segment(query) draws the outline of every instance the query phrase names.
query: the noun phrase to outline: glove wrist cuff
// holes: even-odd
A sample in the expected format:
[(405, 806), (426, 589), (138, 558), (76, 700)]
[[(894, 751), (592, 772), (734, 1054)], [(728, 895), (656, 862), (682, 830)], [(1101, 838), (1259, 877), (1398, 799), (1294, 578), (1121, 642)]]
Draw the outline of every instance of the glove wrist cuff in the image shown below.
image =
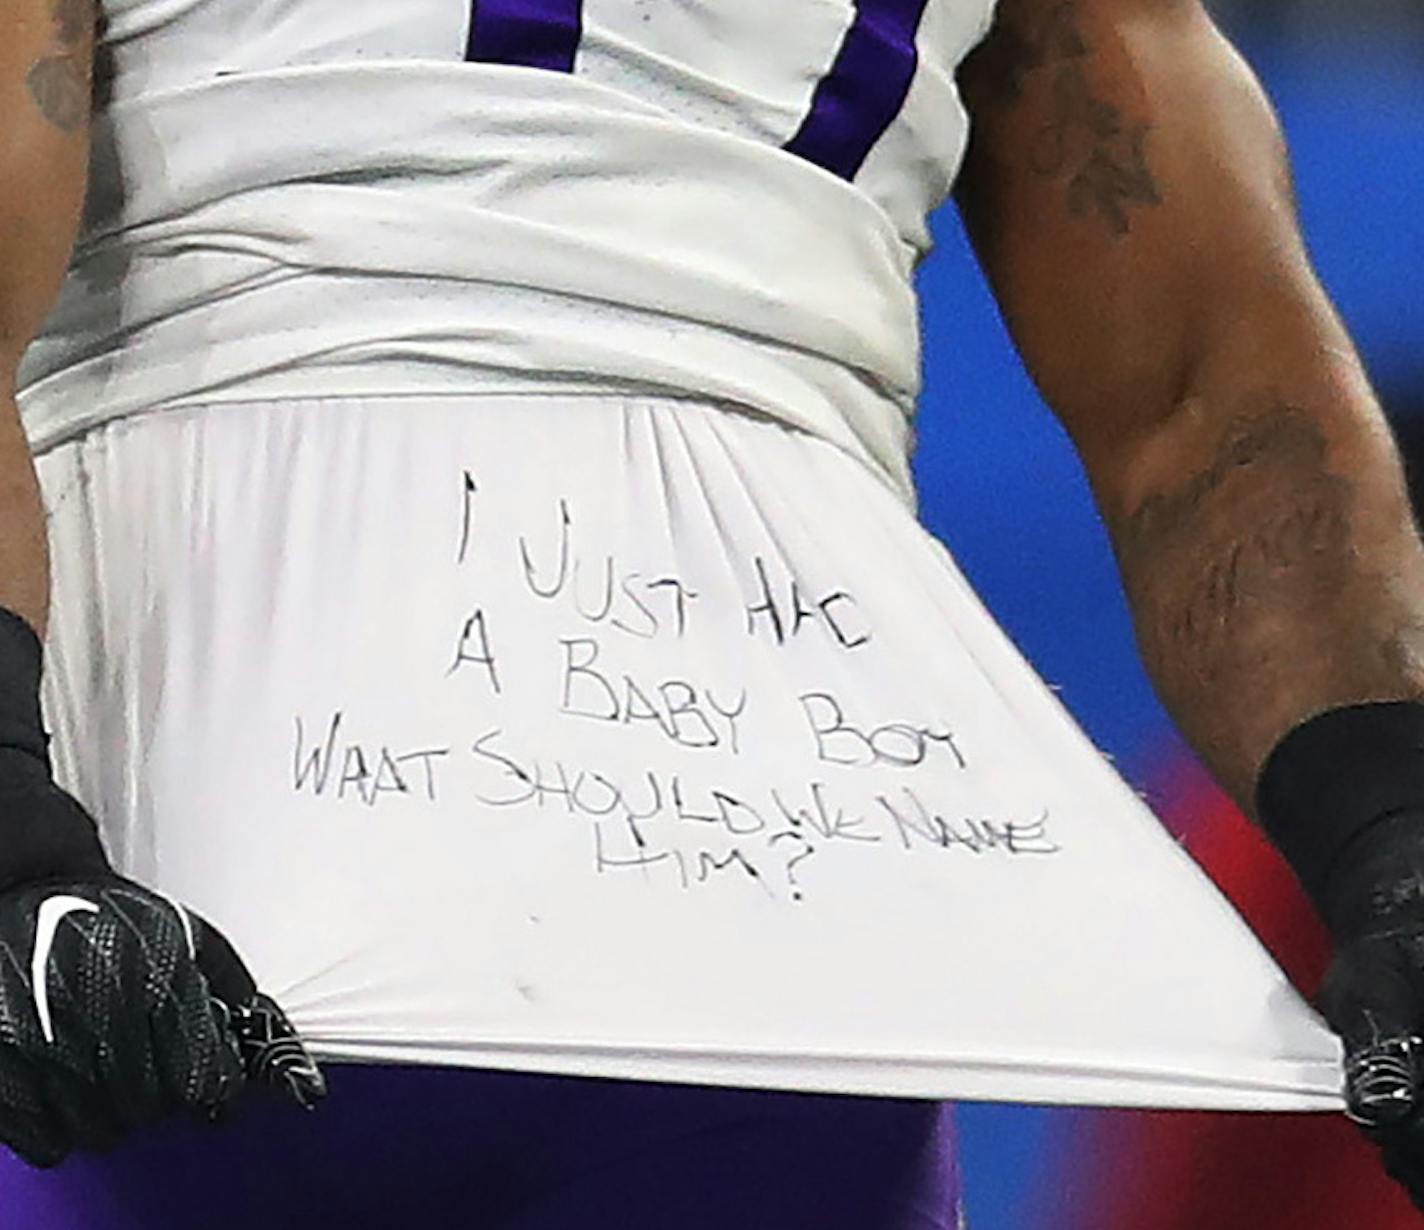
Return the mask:
[(83, 808), (53, 782), (39, 700), (43, 658), (40, 639), (30, 625), (13, 612), (0, 606), (0, 892), (20, 885), (53, 878), (99, 878), (113, 875), (94, 824)]
[(1295, 727), (1284, 737), (1265, 762), (1256, 789), (1256, 812), (1265, 831), (1280, 850), (1332, 930), (1343, 921), (1336, 906), (1342, 888), (1359, 878), (1347, 872), (1362, 863), (1376, 863), (1381, 849), (1424, 848), (1424, 703), (1406, 701), (1356, 705), (1330, 710)]
[(10, 749), (38, 759), (49, 770), (48, 740), (44, 732), (39, 697), (43, 660), (42, 644), (36, 631), (20, 616), (6, 608), (0, 606), (0, 750)]

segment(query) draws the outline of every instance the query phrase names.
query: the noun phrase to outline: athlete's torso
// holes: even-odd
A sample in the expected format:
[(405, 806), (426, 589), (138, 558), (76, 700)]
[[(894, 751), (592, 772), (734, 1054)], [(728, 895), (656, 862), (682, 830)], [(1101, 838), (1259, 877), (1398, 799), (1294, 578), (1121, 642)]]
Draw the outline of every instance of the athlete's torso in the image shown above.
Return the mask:
[(477, 0), (107, 0), (104, 45), (109, 101), (97, 118), (89, 216), (59, 308), (22, 372), (22, 406), (38, 449), (107, 419), (204, 400), (593, 387), (714, 397), (812, 431), (868, 461), (908, 498), (909, 425), (920, 373), (912, 269), (929, 244), (926, 215), (947, 196), (968, 138), (953, 71), (988, 28), (993, 0)]
[[(647, 103), (682, 121), (792, 151), (859, 186), (892, 213), (902, 234), (918, 242), (925, 214), (942, 200), (957, 168), (966, 132), (951, 82), (955, 68), (988, 27), (994, 0), (786, 0), (766, 5), (739, 0), (399, 0), (107, 0), (107, 37), (117, 97), (131, 97), (199, 84), (216, 76), (306, 66), (424, 61), (518, 65), (571, 74)], [(359, 117), (352, 117), (351, 138), (359, 140)]]

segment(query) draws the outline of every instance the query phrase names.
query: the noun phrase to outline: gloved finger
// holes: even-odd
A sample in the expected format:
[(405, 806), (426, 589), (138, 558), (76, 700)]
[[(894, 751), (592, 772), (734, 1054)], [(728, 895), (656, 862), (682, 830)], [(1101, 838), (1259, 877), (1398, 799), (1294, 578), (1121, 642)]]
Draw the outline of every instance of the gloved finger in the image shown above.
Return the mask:
[(38, 1029), (30, 1036), (28, 1045), (19, 1048), (49, 1119), (74, 1147), (100, 1151), (110, 1150), (122, 1134), (104, 1080), (99, 1058), (106, 1046), (101, 1034), (111, 993), (105, 971), (108, 967), (107, 946), (97, 934), (96, 915), (71, 922), (55, 936), (54, 959), (35, 975), (45, 979), (42, 997), (37, 986), (32, 995)]
[(160, 1077), (148, 1017), (131, 1003), (119, 1002), (110, 1014), (108, 1035), (96, 1058), (100, 1088), (104, 1090), (116, 1122), (125, 1130), (147, 1125), (161, 1118), (167, 1107), (167, 1091)]
[(73, 1147), (98, 1152), (107, 1152), (117, 1144), (122, 1135), (122, 1129), (104, 1092), (87, 1076), (56, 1064), (41, 1065), (38, 1075), (49, 1112), (48, 1121), (57, 1126), (59, 1136)]
[(257, 994), (256, 984), (247, 966), (224, 935), (200, 916), (190, 911), (185, 911), (194, 941), (194, 957), (206, 980), (212, 996), (232, 1008), (250, 1002)]
[(32, 1116), (6, 1108), (0, 1108), (0, 1142), (28, 1164), (36, 1168), (47, 1169), (58, 1165), (69, 1156), (72, 1146), (52, 1124)]
[(196, 935), (199, 964), (216, 1000), (226, 1007), (229, 1025), (237, 1039), (247, 1078), (253, 1083), (285, 1093), (309, 1110), (327, 1093), (323, 1075), (283, 1011), (271, 998), (259, 992), (249, 970), (226, 937), (198, 915), (191, 915)]
[(213, 1011), (207, 987), (196, 966), (188, 965), (176, 973), (171, 993), (151, 1016), (153, 1047), (160, 1077), (172, 1108), (189, 1111), (211, 1121), (216, 1120), (246, 1084), (243, 1065), (236, 1038)]
[(122, 966), (124, 953), (142, 954), (142, 962), (126, 980), (120, 967), (115, 1011), (132, 1011), (132, 1005), (141, 1002), (148, 1047), (160, 1092), (158, 1100), (160, 1113), (188, 1110), (212, 1117), (233, 1095), (233, 1082), (240, 1083), (241, 1073), (234, 1040), (220, 1032), (209, 1008), (207, 985), (195, 961), (196, 939), (190, 916), (183, 907), (158, 893), (124, 881), (103, 889), (101, 895), (109, 914), (137, 943), (114, 947)]
[(1347, 1113), (1351, 1119), (1365, 1127), (1382, 1128), (1399, 1123), (1420, 1107), (1422, 1040), (1416, 1036), (1395, 1036), (1348, 1051), (1345, 1060)]
[[(98, 896), (107, 908), (88, 921), (84, 944), (68, 954), (57, 948), (52, 974), (51, 1015), (59, 1053), (68, 1069), (89, 1075), (100, 1104), (94, 1112), (113, 1124), (118, 1132), (153, 1122), (165, 1112), (165, 1096), (153, 1054), (144, 987), (148, 981), (144, 933), (134, 927), (131, 902), (106, 890)], [(37, 1061), (51, 1057), (56, 1048), (46, 1046), (35, 1055)], [(60, 942), (73, 943), (81, 937), (79, 931), (63, 936)], [(81, 1141), (81, 1148), (100, 1148), (97, 1142)]]
[(30, 1063), (48, 1116), (74, 1148), (106, 1153), (118, 1143), (123, 1131), (98, 1057), (105, 1047), (96, 1036), (93, 1019), (70, 1011), (62, 1002), (54, 1017), (54, 1040), (44, 1042), (30, 1053)]
[(1386, 1128), (1373, 1130), (1369, 1133), (1380, 1146), (1386, 1171), (1406, 1190), (1417, 1208), (1424, 1213), (1424, 1113), (1415, 1112), (1402, 1121)]
[(1348, 1115), (1363, 1126), (1378, 1127), (1401, 1121), (1421, 1104), (1421, 1090), (1424, 1086), (1424, 1043), (1421, 1039), (1421, 1014), (1413, 978), (1405, 968), (1399, 952), (1386, 941), (1376, 941), (1347, 949), (1330, 968), (1322, 995), (1322, 1007), (1331, 1026), (1343, 1039), (1345, 1051), (1344, 1069)]
[(148, 941), (150, 949), (160, 944), (173, 945), (173, 954), (162, 962), (172, 971), (148, 1013), (152, 1051), (168, 1109), (189, 1111), (214, 1120), (241, 1089), (243, 1079), (242, 1065), (235, 1038), (212, 1011), (209, 986), (195, 959), (196, 938), (191, 915), (182, 907), (172, 903), (161, 926), (155, 928)]
[(0, 1045), (0, 1141), (31, 1165), (45, 1167), (57, 1165), (72, 1150), (72, 1143), (51, 1115), (29, 1061), (10, 1045)]
[(231, 1011), (231, 1025), (238, 1042), (248, 1080), (257, 1085), (288, 1095), (305, 1109), (311, 1110), (328, 1093), (325, 1077), (288, 1019), (276, 1003), (264, 994), (258, 993), (251, 1000)]

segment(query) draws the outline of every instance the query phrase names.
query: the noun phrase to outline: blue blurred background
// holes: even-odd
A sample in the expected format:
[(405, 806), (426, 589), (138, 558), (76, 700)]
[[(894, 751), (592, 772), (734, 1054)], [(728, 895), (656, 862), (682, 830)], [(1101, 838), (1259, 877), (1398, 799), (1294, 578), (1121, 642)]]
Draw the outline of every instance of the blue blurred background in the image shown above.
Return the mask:
[[(950, 206), (937, 218), (938, 249), (922, 270), (927, 377), (917, 461), (924, 521), (950, 548), (997, 616), (1101, 747), (1175, 827), (1192, 828), (1196, 811), (1180, 804), (1200, 774), (1157, 702), (1135, 656), (1130, 626), (1105, 535), (1066, 437), (1037, 397), (1015, 357)], [(1412, 483), (1418, 485), (1424, 454), (1424, 215), (1417, 198), (1424, 187), (1424, 7), (1415, 0), (1223, 0), (1210, 6), (1267, 85), (1291, 142), (1305, 229), (1317, 266), (1359, 342), (1406, 453)], [(1122, 1208), (1122, 1168), (1156, 1146), (1161, 1117), (970, 1105), (960, 1115), (973, 1230), (1061, 1230), (1081, 1224), (1101, 1230), (1177, 1226), (1166, 1207), (1180, 1195), (1159, 1185), (1152, 1197), (1156, 1213)], [(1214, 1142), (1217, 1116), (1191, 1119), (1193, 1164), (1182, 1173), (1202, 1177), (1236, 1125), (1222, 1125), (1223, 1143)], [(1209, 1223), (1212, 1230), (1265, 1226), (1259, 1212)], [(1312, 1217), (1296, 1226), (1335, 1225)]]

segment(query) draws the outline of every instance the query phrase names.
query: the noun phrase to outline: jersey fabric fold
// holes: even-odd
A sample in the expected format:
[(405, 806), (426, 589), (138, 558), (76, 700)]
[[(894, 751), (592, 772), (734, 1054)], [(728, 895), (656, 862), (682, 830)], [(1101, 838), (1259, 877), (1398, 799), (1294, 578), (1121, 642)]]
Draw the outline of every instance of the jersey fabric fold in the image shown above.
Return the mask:
[(329, 0), (241, 5), (224, 0), (124, 0), (110, 7), (103, 54), (111, 98), (98, 116), (88, 219), (57, 311), (27, 359), (19, 383), (28, 430), (40, 451), (105, 420), (199, 400), (469, 391), (615, 391), (711, 397), (779, 419), (849, 450), (910, 501), (907, 459), (920, 368), (912, 270), (928, 246), (927, 214), (947, 196), (968, 138), (953, 70), (989, 27), (991, 0), (817, 0), (774, 6), (610, 0), (415, 0), (397, 7)]

